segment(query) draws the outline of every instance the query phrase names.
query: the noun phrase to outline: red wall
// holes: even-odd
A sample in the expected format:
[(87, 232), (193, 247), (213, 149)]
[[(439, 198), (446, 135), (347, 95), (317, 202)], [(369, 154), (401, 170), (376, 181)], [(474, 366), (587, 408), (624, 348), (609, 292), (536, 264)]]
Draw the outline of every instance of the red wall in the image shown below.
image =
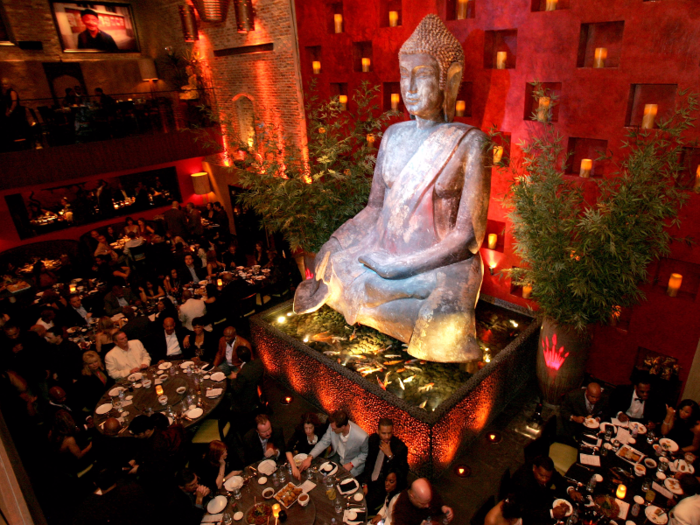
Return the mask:
[[(464, 82), (472, 82), (471, 117), (455, 119), (488, 130), (493, 124), (502, 132), (510, 133), (512, 145), (528, 138), (539, 125), (526, 119), (527, 82), (562, 83), (557, 128), (567, 142), (570, 137), (605, 140), (614, 159), (620, 159), (632, 84), (675, 84), (679, 90), (698, 88), (700, 41), (697, 37), (700, 6), (695, 0), (616, 0), (559, 0), (560, 9), (554, 12), (532, 11), (534, 0), (472, 0), (475, 18), (447, 21), (447, 26), (464, 46), (466, 61)], [(399, 82), (397, 51), (426, 13), (436, 13), (445, 21), (451, 0), (342, 0), (344, 34), (329, 33), (331, 8), (326, 0), (296, 0), (301, 67), (306, 91), (312, 78), (317, 79), (322, 95), (332, 94), (331, 83), (347, 83), (349, 95), (363, 79), (375, 83)], [(643, 286), (649, 300), (623, 313), (618, 327), (596, 327), (588, 370), (599, 378), (616, 383), (627, 382), (640, 346), (680, 359), (682, 380), (686, 379), (700, 335), (700, 246), (673, 245), (671, 257), (652, 269), (658, 281)], [(500, 202), (513, 178), (507, 170), (493, 169), (489, 231), (500, 232), (505, 225), (505, 241), (501, 250), (481, 250), (486, 264), (495, 263), (499, 270), (519, 264), (512, 250), (512, 237)], [(485, 68), (488, 43), (487, 31), (517, 30), (516, 65), (511, 69), (500, 70)], [(578, 67), (581, 24), (625, 22), (621, 35), (607, 26), (596, 26), (597, 34), (588, 33), (592, 48), (602, 41), (609, 51), (607, 68)], [(537, 306), (512, 290), (510, 281), (486, 273), (482, 292), (517, 304)], [(681, 235), (700, 237), (700, 195), (692, 193), (683, 213)], [(372, 42), (372, 72), (353, 72), (353, 42)], [(665, 284), (673, 271), (685, 275), (680, 295), (675, 298), (665, 296)], [(401, 27), (381, 27), (380, 13), (388, 11), (387, 3), (401, 10)], [(314, 59), (322, 61), (321, 75), (313, 75), (311, 63)], [(660, 100), (660, 114), (674, 100)], [(512, 146), (512, 157), (516, 160), (520, 153)], [(613, 176), (610, 169), (606, 169), (604, 176)]]

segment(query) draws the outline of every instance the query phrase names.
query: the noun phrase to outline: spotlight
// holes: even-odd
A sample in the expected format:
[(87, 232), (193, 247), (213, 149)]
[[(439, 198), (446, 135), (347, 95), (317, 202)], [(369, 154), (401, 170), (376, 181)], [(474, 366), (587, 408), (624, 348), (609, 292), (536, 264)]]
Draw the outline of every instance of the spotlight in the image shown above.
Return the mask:
[(502, 437), (500, 433), (501, 432), (494, 431), (490, 432), (489, 432), (487, 436), (487, 440), (492, 444), (497, 444), (501, 442), (502, 441)]
[(286, 315), (289, 317), (291, 317), (293, 314), (293, 312), (288, 312)]
[(288, 395), (289, 396), (285, 396), (281, 401), (281, 404), (286, 405), (288, 405), (292, 403), (293, 399), (293, 397)]
[(496, 265), (494, 264), (492, 264), (488, 266), (490, 275), (494, 275), (495, 269), (496, 269)]
[(454, 468), (454, 472), (458, 477), (462, 478), (466, 478), (470, 476), (471, 474), (471, 468), (465, 464), (457, 464)]
[(308, 335), (304, 337), (303, 340), (304, 343), (308, 343), (309, 341), (309, 337)]
[(517, 328), (518, 327), (518, 323), (516, 321), (512, 320), (510, 320), (510, 322), (512, 326)]
[(280, 316), (277, 318), (277, 322), (280, 324), (282, 324), (286, 322), (286, 317), (284, 316)]

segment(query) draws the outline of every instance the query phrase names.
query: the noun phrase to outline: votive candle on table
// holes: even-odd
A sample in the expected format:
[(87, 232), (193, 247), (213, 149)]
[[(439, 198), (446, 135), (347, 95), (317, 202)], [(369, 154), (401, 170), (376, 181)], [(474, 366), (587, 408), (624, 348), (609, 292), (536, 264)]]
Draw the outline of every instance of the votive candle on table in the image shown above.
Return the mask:
[(313, 73), (316, 74), (320, 74), (321, 68), (321, 62), (319, 61), (313, 61), (312, 63)]
[(667, 291), (667, 295), (671, 297), (676, 297), (681, 285), (683, 277), (681, 274), (676, 273), (672, 273), (669, 279)]
[(389, 11), (389, 26), (392, 27), (397, 27), (398, 23), (398, 11)]
[(77, 286), (73, 284), (72, 283), (69, 287), (69, 290), (71, 294), (76, 293), (77, 291)]
[(222, 279), (218, 279), (217, 282), (217, 286), (220, 288), (224, 287), (223, 286), (223, 281)]
[(645, 104), (644, 111), (641, 129), (653, 129), (654, 125), (655, 118), (657, 114), (658, 110), (658, 104)]
[(272, 507), (273, 517), (277, 518), (279, 517), (279, 513), (281, 509), (280, 505), (276, 503), (277, 504), (272, 505)]
[(506, 69), (507, 53), (506, 51), (499, 51), (501, 52), (497, 52), (496, 61), (496, 69)]
[(493, 233), (489, 234), (488, 235), (488, 248), (492, 250), (496, 249), (498, 238), (497, 234)]
[(580, 177), (585, 178), (589, 178), (591, 174), (592, 168), (592, 159), (582, 159), (581, 161), (580, 172)]
[(605, 68), (605, 62), (608, 53), (607, 48), (601, 47), (599, 48), (595, 48), (594, 55), (594, 68)]
[(397, 93), (392, 93), (391, 96), (391, 109), (394, 110), (398, 110), (399, 103), (400, 99), (400, 95)]
[(466, 107), (466, 102), (463, 100), (457, 100), (456, 103), (456, 116), (460, 116), (460, 117), (464, 116), (465, 111)]
[(456, 20), (462, 20), (467, 18), (468, 8), (468, 0), (457, 0), (456, 9)]
[(370, 58), (362, 58), (362, 72), (366, 72), (365, 73), (369, 72), (370, 68), (371, 61)]
[(616, 497), (622, 500), (623, 499), (625, 498), (627, 489), (625, 485), (623, 484), (619, 484), (616, 491)]
[(335, 33), (342, 33), (343, 31), (343, 18), (342, 14), (335, 14), (334, 17), (334, 21)]
[(501, 162), (504, 150), (503, 146), (494, 146), (493, 151), (493, 164), (497, 164)]
[(546, 6), (545, 10), (548, 11), (552, 11), (556, 10), (557, 6), (558, 0), (546, 0)]
[(696, 172), (696, 176), (694, 186), (693, 188), (697, 190), (698, 189), (700, 189), (700, 164), (697, 168)]
[(532, 286), (527, 284), (522, 287), (522, 297), (526, 299), (528, 299), (530, 296), (532, 292)]
[(339, 101), (341, 105), (341, 109), (344, 110), (348, 109), (347, 108), (347, 103), (348, 99), (347, 95), (339, 95)]
[(546, 122), (549, 118), (549, 109), (551, 102), (551, 97), (540, 97), (538, 103), (537, 116), (537, 120), (541, 122)]

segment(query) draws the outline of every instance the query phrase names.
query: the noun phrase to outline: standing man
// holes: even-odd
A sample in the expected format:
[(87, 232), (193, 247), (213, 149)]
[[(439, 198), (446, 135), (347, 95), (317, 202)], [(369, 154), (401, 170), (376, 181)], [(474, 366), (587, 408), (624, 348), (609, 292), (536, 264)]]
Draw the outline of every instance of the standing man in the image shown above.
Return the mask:
[(608, 405), (607, 399), (603, 397), (602, 390), (598, 383), (591, 382), (584, 391), (578, 388), (566, 394), (562, 402), (560, 414), (563, 433), (567, 438), (577, 439), (585, 427), (583, 425), (587, 417), (595, 418), (599, 423), (602, 418), (607, 417)]
[(382, 505), (386, 496), (385, 479), (389, 468), (393, 468), (401, 478), (404, 484), (408, 469), (407, 457), (408, 451), (406, 446), (393, 432), (394, 428), (392, 420), (387, 418), (380, 418), (378, 425), (378, 431), (368, 437), (368, 454), (365, 469), (360, 479), (368, 502), (368, 510), (373, 509)]
[(195, 207), (193, 203), (188, 203), (186, 206), (186, 214), (188, 230), (192, 238), (198, 238), (203, 235), (204, 231), (202, 223), (201, 212)]
[(331, 444), (333, 453), (330, 459), (339, 461), (345, 469), (351, 472), (354, 477), (358, 477), (363, 472), (368, 453), (368, 434), (357, 425), (349, 420), (347, 413), (343, 409), (334, 411), (330, 416), (330, 425), (326, 432), (309, 454), (302, 464), (300, 470), (303, 471), (311, 465), (312, 460), (322, 454)]
[(192, 321), (197, 318), (206, 315), (206, 305), (203, 300), (194, 298), (191, 291), (185, 290), (182, 295), (183, 303), (180, 307), (179, 318), (185, 328), (190, 331), (193, 331)]
[(171, 205), (171, 209), (163, 213), (163, 218), (166, 224), (166, 228), (170, 232), (172, 240), (177, 236), (183, 237), (183, 239), (187, 237), (188, 230), (187, 229), (187, 222), (185, 213), (180, 209), (178, 201), (173, 201)]
[(218, 201), (213, 203), (215, 213), (214, 218), (216, 222), (220, 227), (220, 235), (227, 239), (230, 234), (230, 228), (229, 217), (222, 205)]
[(99, 29), (99, 20), (98, 15), (93, 9), (84, 9), (80, 14), (81, 20), (87, 29), (78, 35), (78, 49), (95, 49), (108, 52), (118, 52), (119, 50), (112, 36)]
[[(264, 369), (261, 359), (252, 360), (251, 348), (240, 343), (235, 350), (240, 364), (239, 372), (230, 372), (230, 391), (232, 395), (232, 401), (228, 418), (232, 428), (237, 428), (241, 434), (247, 431), (252, 425), (255, 417), (260, 407), (260, 399), (258, 393), (258, 387), (262, 384)], [(219, 435), (223, 436), (226, 420), (219, 418)]]
[(139, 340), (135, 340), (129, 341), (127, 336), (123, 331), (119, 331), (114, 334), (115, 347), (105, 355), (105, 362), (108, 374), (115, 380), (123, 379), (131, 374), (147, 368), (151, 362), (151, 357)]
[[(282, 429), (273, 429), (268, 416), (264, 414), (260, 414), (255, 418), (256, 428), (248, 430), (243, 439), (245, 463), (247, 465), (269, 458), (277, 461), (284, 457), (285, 447), (285, 441)], [(230, 435), (235, 435), (235, 432), (231, 432)]]

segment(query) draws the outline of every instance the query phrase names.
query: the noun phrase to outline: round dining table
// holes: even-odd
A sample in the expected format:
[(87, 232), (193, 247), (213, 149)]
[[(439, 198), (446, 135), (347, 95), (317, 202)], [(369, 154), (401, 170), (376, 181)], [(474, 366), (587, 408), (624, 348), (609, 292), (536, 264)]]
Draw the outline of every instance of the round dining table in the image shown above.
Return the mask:
[[(192, 361), (174, 360), (159, 363), (119, 381), (102, 396), (94, 410), (94, 424), (99, 431), (103, 433), (104, 422), (111, 417), (117, 418), (122, 424), (122, 429), (117, 436), (131, 436), (127, 429), (130, 422), (138, 415), (150, 415), (156, 412), (161, 412), (168, 416), (172, 423), (176, 420), (186, 428), (200, 424), (219, 404), (224, 397), (227, 386), (227, 381), (223, 373), (218, 367), (212, 370), (210, 365), (199, 362), (200, 368)], [(196, 417), (191, 417), (195, 408), (201, 408), (201, 413)], [(123, 397), (119, 396), (119, 390), (123, 390)], [(117, 407), (121, 401), (121, 414)], [(148, 379), (152, 383), (148, 387)]]

